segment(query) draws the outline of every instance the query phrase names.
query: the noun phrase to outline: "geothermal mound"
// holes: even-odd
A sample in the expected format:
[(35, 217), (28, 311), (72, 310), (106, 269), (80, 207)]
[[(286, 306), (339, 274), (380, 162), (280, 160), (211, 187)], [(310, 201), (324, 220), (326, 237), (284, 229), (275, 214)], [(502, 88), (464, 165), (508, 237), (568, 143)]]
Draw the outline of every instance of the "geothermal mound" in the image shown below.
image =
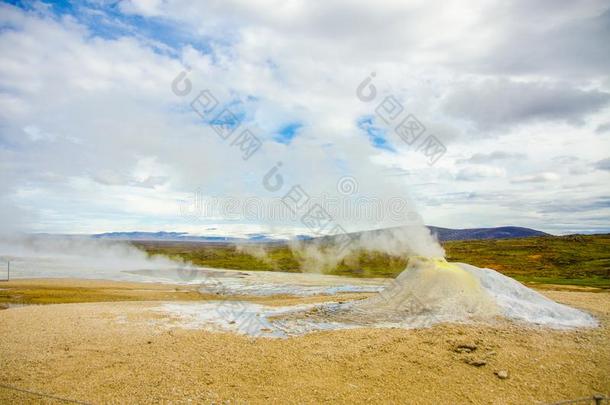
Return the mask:
[(365, 321), (399, 323), (414, 326), (450, 321), (467, 321), (486, 320), (502, 317), (512, 320), (525, 322), (557, 328), (574, 327), (592, 327), (597, 325), (596, 320), (587, 313), (555, 302), (528, 288), (520, 283), (493, 270), (480, 268), (462, 263), (448, 263), (444, 258), (412, 258), (405, 270), (384, 290), (372, 298), (349, 304), (349, 312)]
[(591, 315), (555, 302), (528, 288), (518, 282), (495, 271), (459, 263), (449, 263), (443, 258), (420, 258), (410, 258), (408, 267), (383, 290), (370, 298), (358, 301), (332, 302), (281, 307), (271, 307), (247, 302), (223, 301), (192, 304), (166, 304), (162, 310), (179, 317), (190, 327), (202, 326), (257, 336), (274, 337), (284, 337), (316, 331), (370, 327), (374, 328), (393, 327), (409, 328), (426, 327), (440, 322), (477, 323), (492, 323), (505, 320), (554, 328), (596, 327), (598, 323)]

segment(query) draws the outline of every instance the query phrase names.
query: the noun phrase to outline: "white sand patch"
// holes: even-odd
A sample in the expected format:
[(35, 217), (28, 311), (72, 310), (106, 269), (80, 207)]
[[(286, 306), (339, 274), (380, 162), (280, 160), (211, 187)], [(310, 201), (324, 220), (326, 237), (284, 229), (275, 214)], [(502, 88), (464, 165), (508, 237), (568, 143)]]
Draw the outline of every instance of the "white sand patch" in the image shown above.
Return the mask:
[(345, 277), (310, 273), (297, 273), (262, 271), (247, 271), (198, 267), (177, 271), (173, 269), (143, 270), (130, 272), (130, 274), (138, 275), (144, 278), (161, 282), (182, 284), (199, 285), (199, 291), (205, 294), (232, 295), (244, 295), (265, 296), (285, 294), (299, 296), (326, 295), (332, 295), (340, 293), (363, 292), (378, 292), (382, 290), (389, 280)]
[(285, 337), (292, 333), (285, 323), (273, 320), (270, 318), (284, 316), (297, 312), (304, 312), (313, 308), (316, 304), (306, 304), (283, 307), (273, 307), (242, 301), (214, 301), (203, 303), (166, 303), (152, 310), (169, 315), (167, 326), (177, 326), (188, 329), (205, 329), (215, 331), (226, 331), (253, 336), (266, 337)]

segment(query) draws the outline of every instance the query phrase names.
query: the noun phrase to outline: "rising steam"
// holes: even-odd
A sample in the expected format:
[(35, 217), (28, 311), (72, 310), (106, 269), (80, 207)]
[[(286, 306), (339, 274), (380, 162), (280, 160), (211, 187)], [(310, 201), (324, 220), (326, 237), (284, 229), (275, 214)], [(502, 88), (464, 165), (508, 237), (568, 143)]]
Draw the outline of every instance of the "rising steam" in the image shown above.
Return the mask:
[(20, 236), (0, 236), (0, 261), (11, 261), (11, 277), (22, 278), (50, 277), (125, 280), (138, 280), (128, 271), (163, 269), (174, 269), (185, 267), (185, 264), (160, 256), (151, 256), (127, 242), (102, 240), (83, 237), (19, 235)]
[(411, 225), (351, 234), (350, 233), (351, 242), (343, 243), (344, 239), (340, 239), (331, 237), (314, 239), (308, 241), (294, 240), (290, 242), (289, 246), (293, 253), (300, 261), (302, 270), (308, 272), (318, 272), (333, 268), (343, 261), (350, 265), (356, 264), (359, 252), (372, 253), (383, 253), (396, 257), (414, 256), (437, 257), (444, 257), (445, 253), (443, 249), (429, 229), (422, 224)]

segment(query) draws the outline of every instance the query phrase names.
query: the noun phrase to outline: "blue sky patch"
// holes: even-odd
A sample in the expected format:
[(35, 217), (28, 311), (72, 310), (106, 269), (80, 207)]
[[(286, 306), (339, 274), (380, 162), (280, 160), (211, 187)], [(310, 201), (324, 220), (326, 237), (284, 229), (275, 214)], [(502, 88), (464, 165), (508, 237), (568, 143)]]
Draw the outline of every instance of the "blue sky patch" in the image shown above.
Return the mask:
[(273, 138), (276, 142), (284, 144), (290, 144), (293, 138), (297, 135), (299, 131), (304, 125), (299, 122), (292, 122), (280, 128), (278, 132), (274, 136)]
[[(227, 46), (231, 44), (230, 35), (226, 35), (223, 39), (194, 36), (191, 31), (175, 23), (159, 17), (144, 17), (137, 15), (122, 13), (117, 2), (100, 4), (88, 1), (78, 2), (60, 0), (43, 2), (54, 16), (59, 17), (68, 15), (72, 17), (79, 23), (87, 27), (92, 37), (114, 40), (123, 37), (133, 37), (144, 43), (157, 53), (177, 56), (180, 49), (185, 46), (190, 46), (202, 53), (210, 55), (215, 63), (213, 47), (215, 44)], [(27, 1), (12, 0), (5, 2), (28, 11), (34, 11), (40, 8)]]
[(358, 128), (366, 132), (372, 145), (376, 148), (385, 150), (393, 152), (397, 152), (396, 151), (393, 146), (388, 142), (387, 137), (387, 129), (376, 126), (374, 121), (374, 117), (370, 115), (366, 115), (368, 116), (363, 116), (358, 119), (357, 124)]

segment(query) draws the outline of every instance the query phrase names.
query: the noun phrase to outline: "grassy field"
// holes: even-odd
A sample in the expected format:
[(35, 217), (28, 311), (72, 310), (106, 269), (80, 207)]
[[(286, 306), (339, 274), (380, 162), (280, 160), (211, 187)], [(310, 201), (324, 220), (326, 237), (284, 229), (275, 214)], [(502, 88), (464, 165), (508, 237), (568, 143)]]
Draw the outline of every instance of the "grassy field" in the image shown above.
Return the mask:
[(458, 241), (450, 242), (445, 245), (448, 260), (471, 263), (480, 267), (487, 267), (495, 269), (518, 280), (535, 283), (564, 284), (603, 287), (610, 288), (610, 235), (575, 235), (571, 236), (553, 236), (516, 239), (466, 241)]
[(47, 304), (93, 302), (136, 301), (196, 301), (206, 298), (194, 288), (187, 286), (177, 287), (148, 283), (144, 289), (141, 284), (134, 283), (93, 280), (62, 279), (29, 280), (15, 279), (8, 282), (0, 282), (0, 309), (4, 309), (12, 305)]
[[(481, 267), (489, 267), (522, 281), (531, 283), (564, 284), (610, 288), (610, 235), (554, 236), (513, 239), (461, 241), (450, 241), (443, 243), (448, 260), (468, 263)], [(160, 254), (187, 261), (203, 266), (245, 270), (270, 270), (294, 272), (300, 272), (305, 259), (299, 252), (293, 252), (288, 246), (281, 244), (240, 248), (227, 244), (209, 244), (190, 242), (134, 242), (135, 245), (145, 250), (150, 254)], [(346, 275), (358, 277), (395, 277), (404, 269), (408, 261), (408, 257), (395, 257), (379, 253), (361, 252), (339, 263), (336, 267), (325, 269), (325, 273), (336, 275)]]

